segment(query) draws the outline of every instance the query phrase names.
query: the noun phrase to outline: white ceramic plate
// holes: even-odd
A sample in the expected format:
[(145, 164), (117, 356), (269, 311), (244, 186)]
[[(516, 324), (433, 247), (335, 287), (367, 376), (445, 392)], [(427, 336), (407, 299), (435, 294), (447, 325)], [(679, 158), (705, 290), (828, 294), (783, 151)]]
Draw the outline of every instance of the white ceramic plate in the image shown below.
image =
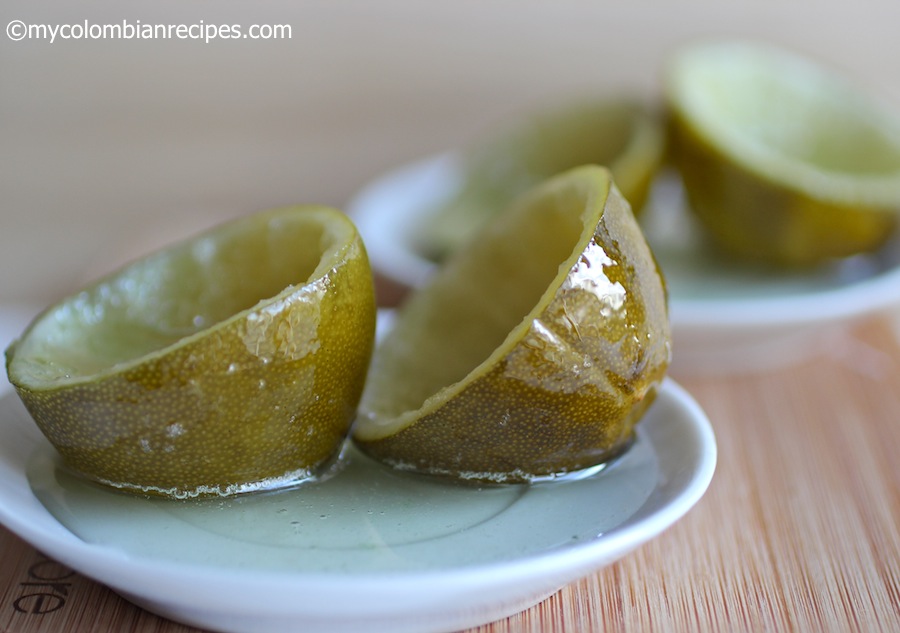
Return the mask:
[[(855, 258), (805, 274), (770, 274), (724, 265), (707, 255), (698, 233), (685, 209), (679, 181), (669, 173), (659, 177), (641, 222), (669, 283), (674, 345), (674, 371), (709, 371), (763, 369), (804, 358), (818, 351), (824, 334), (859, 317), (900, 307), (900, 236), (874, 256)], [(459, 186), (460, 172), (458, 157), (450, 152), (405, 166), (372, 182), (353, 199), (348, 208), (363, 237), (373, 266), (385, 275), (412, 288), (422, 285), (435, 266), (415, 251), (413, 235), (437, 204)]]
[(142, 607), (175, 620), (218, 631), (290, 632), (438, 632), (459, 630), (505, 617), (535, 604), (563, 586), (610, 563), (663, 531), (687, 512), (702, 496), (713, 475), (717, 455), (713, 432), (702, 410), (677, 384), (668, 380), (641, 426), (636, 444), (622, 457), (597, 475), (578, 480), (526, 487), (467, 488), (392, 472), (353, 454), (344, 470), (324, 483), (289, 491), (199, 502), (176, 502), (132, 497), (85, 483), (58, 465), (56, 454), (35, 427), (16, 396), (9, 391), (0, 400), (0, 521), (26, 541), (62, 563), (110, 587)]

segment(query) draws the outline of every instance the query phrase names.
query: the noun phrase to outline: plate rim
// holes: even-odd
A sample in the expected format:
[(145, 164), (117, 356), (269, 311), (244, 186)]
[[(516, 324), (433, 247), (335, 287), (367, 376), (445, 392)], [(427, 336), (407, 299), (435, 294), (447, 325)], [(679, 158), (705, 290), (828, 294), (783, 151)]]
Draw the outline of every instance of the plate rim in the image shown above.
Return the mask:
[[(855, 282), (795, 296), (758, 296), (742, 298), (716, 299), (670, 298), (670, 316), (673, 327), (695, 329), (766, 328), (835, 323), (863, 315), (900, 307), (900, 264)], [(366, 241), (372, 263), (393, 280), (413, 288), (423, 283), (429, 272), (434, 270), (434, 264), (403, 249), (392, 248), (371, 237), (384, 219), (383, 214), (376, 220), (371, 212), (372, 207), (398, 186), (430, 175), (432, 179), (445, 180), (443, 187), (449, 188), (458, 176), (462, 158), (458, 150), (450, 150), (432, 154), (403, 164), (372, 179), (353, 196), (348, 205), (348, 212)], [(900, 251), (900, 229), (883, 248)]]
[[(165, 604), (166, 596), (173, 592), (172, 575), (178, 576), (180, 584), (197, 588), (192, 603), (212, 610), (228, 602), (221, 590), (236, 582), (253, 587), (252, 596), (267, 595), (267, 600), (257, 600), (252, 611), (275, 617), (297, 614), (296, 604), (286, 599), (300, 591), (324, 596), (365, 592), (370, 596), (355, 610), (351, 608), (344, 616), (363, 617), (376, 607), (389, 610), (390, 605), (378, 605), (377, 599), (421, 588), (423, 581), (438, 595), (475, 596), (482, 592), (510, 585), (509, 578), (514, 577), (523, 584), (540, 579), (543, 587), (557, 576), (560, 587), (620, 557), (658, 535), (684, 516), (704, 495), (712, 479), (718, 458), (714, 431), (704, 411), (691, 395), (671, 378), (666, 378), (659, 393), (683, 412), (683, 424), (694, 434), (691, 443), (698, 457), (684, 486), (666, 503), (629, 525), (629, 519), (603, 537), (506, 561), (456, 568), (347, 574), (228, 568), (145, 559), (99, 544), (87, 543), (63, 526), (32, 493), (23, 469), (16, 482), (0, 481), (0, 523), (23, 540), (76, 571), (125, 595), (146, 609), (147, 600)], [(43, 515), (43, 524), (31, 525), (17, 514), (24, 503), (32, 506), (23, 516)], [(26, 442), (47, 442), (34, 427), (24, 432)], [(11, 413), (4, 401), (17, 399), (15, 392), (0, 392), (0, 411)], [(22, 424), (1, 424), (0, 439), (5, 437)], [(0, 453), (0, 469), (8, 466), (7, 457)], [(517, 592), (507, 589), (502, 593), (509, 601)], [(10, 491), (20, 494), (21, 500), (10, 500)], [(136, 577), (144, 578), (144, 586), (135, 586)], [(141, 590), (152, 585), (152, 593)]]

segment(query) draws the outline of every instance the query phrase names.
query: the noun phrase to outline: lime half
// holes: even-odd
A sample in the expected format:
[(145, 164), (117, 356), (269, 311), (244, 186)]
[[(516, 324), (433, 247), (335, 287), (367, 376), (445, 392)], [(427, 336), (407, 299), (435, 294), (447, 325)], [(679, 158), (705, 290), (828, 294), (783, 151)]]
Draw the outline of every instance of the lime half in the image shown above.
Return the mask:
[(664, 282), (627, 202), (614, 186), (607, 169), (590, 166), (569, 171), (543, 184), (489, 224), (400, 307), (392, 330), (377, 348), (353, 436), (363, 451), (395, 468), (472, 480), (499, 482), (528, 482), (600, 465), (628, 448), (634, 427), (651, 401), (670, 361), (670, 336)]
[(841, 75), (809, 59), (771, 45), (738, 41), (695, 44), (680, 51), (667, 70), (666, 95), (671, 117), (672, 155), (682, 177), (691, 208), (722, 251), (740, 258), (780, 265), (801, 266), (878, 249), (896, 228), (900, 211), (900, 118)]
[(374, 341), (375, 308), (371, 274), (365, 250), (353, 224), (339, 211), (320, 207), (292, 207), (251, 215), (146, 257), (101, 280), (44, 311), (7, 350), (7, 374), (35, 421), (72, 469), (96, 481), (128, 491), (176, 497), (229, 494), (286, 485), (313, 478), (341, 451), (361, 394)]
[(459, 188), (433, 213), (428, 213), (418, 232), (417, 247), (429, 259), (441, 261), (467, 241), (496, 214), (506, 208), (519, 196), (548, 178), (581, 165), (594, 164), (609, 167), (620, 190), (637, 213), (646, 202), (651, 182), (663, 159), (665, 135), (661, 117), (638, 100), (621, 98), (580, 103), (540, 114), (513, 125), (497, 136), (486, 139), (463, 152)]

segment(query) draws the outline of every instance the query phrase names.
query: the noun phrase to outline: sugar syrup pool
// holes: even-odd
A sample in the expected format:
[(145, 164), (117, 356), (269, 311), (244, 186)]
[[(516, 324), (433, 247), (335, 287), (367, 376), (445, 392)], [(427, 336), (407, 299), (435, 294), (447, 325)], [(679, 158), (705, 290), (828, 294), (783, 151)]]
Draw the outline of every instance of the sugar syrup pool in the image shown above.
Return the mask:
[[(486, 486), (460, 485), (431, 478), (394, 472), (351, 450), (343, 470), (326, 481), (291, 490), (232, 497), (182, 501), (134, 496), (104, 488), (69, 473), (50, 449), (37, 450), (27, 465), (27, 478), (34, 494), (59, 522), (84, 541), (118, 549), (128, 556), (233, 568), (335, 573), (434, 570), (510, 560), (601, 537), (637, 512), (659, 483), (659, 468), (653, 446), (639, 436), (628, 452), (599, 472), (578, 478), (529, 486)], [(603, 500), (595, 505), (582, 503), (585, 498)]]

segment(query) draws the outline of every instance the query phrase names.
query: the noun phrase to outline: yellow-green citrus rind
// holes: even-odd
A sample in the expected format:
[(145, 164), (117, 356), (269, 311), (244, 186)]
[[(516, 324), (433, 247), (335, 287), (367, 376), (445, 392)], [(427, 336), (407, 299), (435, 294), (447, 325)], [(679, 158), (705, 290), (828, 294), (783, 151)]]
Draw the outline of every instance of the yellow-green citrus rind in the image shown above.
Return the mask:
[(874, 102), (865, 92), (822, 65), (771, 45), (736, 41), (696, 44), (681, 51), (667, 70), (666, 83), (671, 157), (682, 177), (690, 207), (719, 251), (739, 259), (787, 267), (812, 266), (827, 260), (878, 250), (896, 230), (900, 213), (900, 118)]
[(670, 334), (664, 280), (630, 209), (604, 168), (589, 166), (569, 171), (543, 184), (489, 224), (468, 246), (456, 254), (398, 310), (393, 328), (376, 350), (354, 433), (356, 444), (367, 454), (395, 468), (478, 481), (521, 483), (576, 471), (608, 461), (626, 449), (670, 362)]
[(617, 186), (629, 202), (635, 214), (639, 215), (647, 200), (651, 184), (664, 159), (666, 138), (663, 120), (659, 113), (637, 99), (620, 97), (581, 102), (541, 113), (509, 126), (507, 130), (470, 147), (461, 154), (460, 187), (434, 212), (425, 214), (422, 226), (418, 229), (417, 248), (429, 259), (440, 262), (468, 241), (494, 215), (506, 208), (519, 196), (548, 178), (578, 166), (590, 164), (604, 165), (610, 169)]
[(312, 206), (280, 209), (250, 215), (137, 261), (44, 311), (6, 352), (8, 376), (31, 415), (70, 468), (98, 482), (132, 492), (175, 497), (230, 494), (274, 487), (314, 478), (342, 449), (362, 391), (374, 341), (375, 308), (371, 274), (364, 247), (352, 223), (337, 210)]

